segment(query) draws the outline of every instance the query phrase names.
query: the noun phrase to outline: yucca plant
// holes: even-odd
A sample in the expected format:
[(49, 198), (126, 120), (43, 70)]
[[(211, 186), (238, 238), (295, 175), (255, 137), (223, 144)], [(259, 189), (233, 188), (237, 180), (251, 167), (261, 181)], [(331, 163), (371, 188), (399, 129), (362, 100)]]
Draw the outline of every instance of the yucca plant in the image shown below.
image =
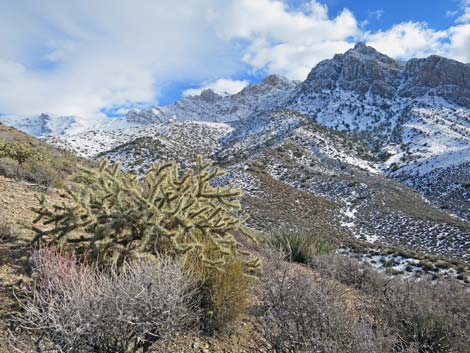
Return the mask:
[(320, 255), (328, 255), (335, 252), (336, 248), (333, 242), (327, 239), (321, 238), (302, 231), (294, 231), (282, 230), (280, 231), (274, 232), (269, 236), (268, 241), (269, 246), (277, 250), (279, 250), (287, 254), (291, 261), (303, 263), (307, 263), (313, 256)]

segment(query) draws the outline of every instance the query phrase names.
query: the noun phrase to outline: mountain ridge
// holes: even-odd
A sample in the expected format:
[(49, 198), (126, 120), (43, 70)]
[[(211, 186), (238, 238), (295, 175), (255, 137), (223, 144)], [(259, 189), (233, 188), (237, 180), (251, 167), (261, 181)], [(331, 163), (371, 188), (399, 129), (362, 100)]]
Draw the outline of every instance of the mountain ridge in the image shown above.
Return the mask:
[[(153, 161), (177, 160), (184, 166), (189, 166), (197, 154), (204, 154), (230, 170), (228, 179), (237, 183), (253, 197), (259, 194), (272, 195), (272, 190), (265, 189), (282, 183), (340, 205), (333, 225), (341, 224), (342, 231), (367, 240), (406, 244), (420, 249), (427, 248), (435, 252), (454, 253), (468, 259), (470, 204), (470, 65), (435, 56), (403, 62), (391, 58), (360, 42), (353, 49), (316, 64), (304, 82), (294, 82), (280, 76), (270, 75), (258, 84), (251, 84), (234, 95), (220, 95), (211, 90), (203, 90), (200, 95), (187, 97), (171, 105), (129, 111), (124, 119), (118, 120), (124, 126), (98, 126), (76, 133), (67, 133), (44, 137), (50, 143), (91, 159), (107, 158), (123, 165), (124, 169), (142, 175)], [(401, 198), (413, 204), (411, 208), (401, 204)], [(426, 210), (426, 216), (422, 217), (419, 210)], [(250, 172), (254, 168), (264, 176)]]

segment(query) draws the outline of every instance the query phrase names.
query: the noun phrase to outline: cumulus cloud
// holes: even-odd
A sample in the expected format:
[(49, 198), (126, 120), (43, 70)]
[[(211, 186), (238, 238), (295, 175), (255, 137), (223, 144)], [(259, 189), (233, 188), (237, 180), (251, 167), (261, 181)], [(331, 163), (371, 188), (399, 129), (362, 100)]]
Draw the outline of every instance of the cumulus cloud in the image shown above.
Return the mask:
[(457, 18), (456, 21), (456, 22), (461, 23), (470, 23), (470, 6), (468, 6), (464, 8), (464, 13)]
[(217, 93), (221, 95), (234, 94), (238, 93), (245, 87), (249, 84), (250, 81), (242, 80), (218, 79), (218, 80), (205, 84), (197, 88), (188, 89), (183, 91), (183, 96), (187, 97), (188, 96), (192, 96), (199, 95), (203, 90), (210, 89)]
[(91, 0), (73, 1), (45, 0), (40, 2), (33, 0), (20, 0), (13, 2), (0, 2), (0, 113), (27, 115), (45, 111), (57, 114), (96, 115), (102, 110), (131, 103), (155, 103), (162, 83), (186, 79), (203, 81), (208, 77), (232, 75), (242, 66), (233, 53), (232, 44), (219, 38), (208, 24), (208, 8), (218, 5), (216, 0), (186, 0), (178, 5), (174, 0), (144, 1), (107, 0), (97, 1)]
[(315, 1), (311, 1), (306, 11), (292, 10), (282, 1), (274, 0), (239, 0), (231, 1), (230, 5), (213, 14), (213, 21), (219, 35), (227, 39), (244, 39), (248, 44), (242, 59), (255, 70), (263, 69), (267, 72), (281, 74), (293, 79), (304, 79), (313, 65), (337, 52), (342, 52), (353, 46), (353, 41), (360, 33), (358, 23), (354, 16), (349, 10), (345, 9), (334, 18), (329, 19), (327, 6)]
[[(358, 41), (364, 41), (391, 56), (404, 59), (437, 54), (448, 56), (464, 62), (470, 62), (470, 25), (468, 21), (470, 0), (462, 0), (454, 27), (436, 30), (421, 22), (405, 22), (377, 31), (370, 31), (346, 8), (332, 17), (328, 12), (328, 7), (320, 1), (312, 0), (300, 8), (288, 7), (286, 0), (141, 0), (134, 2), (123, 0), (70, 0), (18, 0), (0, 2), (0, 114), (30, 115), (45, 112), (93, 117), (110, 110), (121, 111), (135, 105), (156, 104), (162, 87), (167, 83), (183, 81), (202, 82), (201, 87), (196, 90), (187, 90), (184, 94), (196, 94), (199, 89), (212, 88), (220, 92), (234, 92), (242, 88), (246, 82), (235, 79), (241, 74), (251, 73), (257, 76), (272, 73), (280, 74), (292, 79), (304, 79), (313, 66), (320, 61), (351, 48)], [(215, 77), (231, 77), (235, 80), (210, 81)]]
[(398, 58), (422, 57), (434, 54), (443, 54), (443, 49), (442, 40), (448, 37), (447, 31), (436, 31), (427, 27), (426, 23), (414, 22), (407, 22), (398, 24), (385, 31), (380, 31), (373, 33), (369, 32), (364, 34), (364, 40), (379, 51), (393, 57)]
[(449, 43), (444, 44), (444, 49), (445, 55), (453, 58), (461, 62), (470, 63), (470, 24), (466, 24), (452, 27), (448, 30)]

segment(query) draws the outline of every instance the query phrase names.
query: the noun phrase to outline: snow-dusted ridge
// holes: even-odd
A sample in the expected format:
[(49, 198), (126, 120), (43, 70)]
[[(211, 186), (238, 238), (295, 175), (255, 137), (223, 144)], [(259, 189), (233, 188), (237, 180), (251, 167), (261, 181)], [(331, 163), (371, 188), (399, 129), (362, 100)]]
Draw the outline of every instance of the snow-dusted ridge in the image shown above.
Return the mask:
[[(369, 210), (373, 193), (380, 191), (380, 187), (373, 188), (363, 181), (358, 182), (356, 176), (362, 173), (381, 186), (383, 175), (406, 183), (449, 214), (470, 220), (470, 65), (436, 56), (404, 62), (392, 59), (363, 44), (359, 44), (354, 48), (318, 64), (303, 82), (295, 82), (273, 74), (258, 84), (251, 84), (235, 95), (221, 95), (207, 89), (197, 96), (189, 96), (171, 105), (129, 111), (124, 118), (95, 121), (73, 117), (55, 117), (47, 115), (24, 119), (11, 119), (0, 116), (0, 121), (88, 158), (100, 158), (104, 156), (121, 163), (126, 169), (142, 174), (152, 161), (176, 159), (182, 162), (193, 158), (196, 153), (205, 154), (227, 165), (233, 177), (254, 188), (255, 182), (248, 182), (247, 165), (261, 158), (267, 158), (261, 168), (273, 178), (342, 204), (339, 216), (344, 227), (358, 236), (368, 239), (384, 239), (385, 234), (404, 242), (403, 236), (391, 226), (395, 222), (406, 224), (409, 230), (406, 235), (425, 230), (429, 223), (414, 220), (405, 214), (384, 215)], [(458, 227), (453, 225), (449, 228), (436, 227), (428, 231), (437, 239), (443, 231), (461, 246), (466, 246), (466, 234), (460, 239)], [(388, 223), (381, 225), (382, 233), (373, 227), (362, 224), (367, 217)], [(352, 171), (340, 184), (331, 184), (344, 170)], [(269, 158), (263, 155), (280, 147), (279, 158)], [(326, 185), (309, 184), (304, 180), (309, 172), (313, 175), (312, 180)], [(294, 168), (300, 165), (303, 171), (294, 176)], [(374, 201), (379, 205), (389, 201), (385, 198)], [(433, 247), (442, 252), (443, 246), (436, 243)]]

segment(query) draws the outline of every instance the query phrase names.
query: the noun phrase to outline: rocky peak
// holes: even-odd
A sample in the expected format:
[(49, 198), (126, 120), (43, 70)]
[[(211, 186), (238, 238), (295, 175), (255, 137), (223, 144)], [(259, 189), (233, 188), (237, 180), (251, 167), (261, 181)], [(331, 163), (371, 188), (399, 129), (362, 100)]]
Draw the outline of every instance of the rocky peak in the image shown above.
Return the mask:
[(374, 48), (367, 46), (363, 43), (358, 43), (355, 47), (342, 54), (337, 54), (331, 59), (320, 62), (317, 66), (313, 68), (304, 84), (305, 88), (314, 90), (316, 92), (338, 88), (355, 91), (360, 94), (364, 94), (370, 91), (375, 94), (379, 94), (387, 97), (391, 97), (396, 93), (396, 89), (399, 85), (403, 64), (391, 58), (376, 51)]
[(50, 115), (46, 113), (40, 113), (42, 114), (38, 115), (37, 119), (43, 121), (48, 120), (50, 117)]
[(209, 103), (212, 103), (220, 99), (222, 97), (219, 95), (211, 89), (206, 89), (201, 92), (200, 97), (204, 100)]
[(414, 97), (426, 94), (438, 95), (443, 97), (449, 101), (466, 107), (470, 107), (470, 64), (464, 64), (454, 60), (435, 55), (426, 58), (418, 59), (412, 59), (407, 62), (405, 70), (406, 83), (400, 95)]
[(368, 46), (363, 42), (358, 42), (353, 48), (347, 51), (344, 55), (345, 56), (368, 56), (377, 59), (391, 59), (385, 55), (384, 55), (379, 52), (374, 48), (370, 46)]
[(282, 76), (271, 74), (263, 79), (260, 83), (256, 84), (250, 84), (247, 86), (240, 92), (235, 95), (244, 96), (257, 96), (262, 95), (269, 94), (273, 92), (287, 91), (295, 87), (297, 83), (286, 78)]
[(157, 114), (155, 108), (147, 108), (139, 110), (133, 109), (129, 111), (128, 111), (125, 117), (126, 119), (129, 123), (142, 124), (147, 124), (157, 122), (160, 120)]
[(324, 60), (314, 67), (301, 87), (302, 93), (329, 91), (337, 89), (341, 89), (362, 94), (370, 93), (389, 99), (396, 96), (417, 98), (430, 95), (443, 97), (448, 101), (470, 108), (470, 64), (465, 64), (435, 55), (420, 59), (412, 59), (407, 62), (402, 62), (391, 58), (362, 43), (358, 43), (344, 54), (337, 54), (332, 59)]
[(271, 74), (263, 79), (260, 83), (260, 85), (264, 85), (269, 86), (283, 88), (287, 86), (291, 86), (292, 82), (286, 78), (275, 74)]

